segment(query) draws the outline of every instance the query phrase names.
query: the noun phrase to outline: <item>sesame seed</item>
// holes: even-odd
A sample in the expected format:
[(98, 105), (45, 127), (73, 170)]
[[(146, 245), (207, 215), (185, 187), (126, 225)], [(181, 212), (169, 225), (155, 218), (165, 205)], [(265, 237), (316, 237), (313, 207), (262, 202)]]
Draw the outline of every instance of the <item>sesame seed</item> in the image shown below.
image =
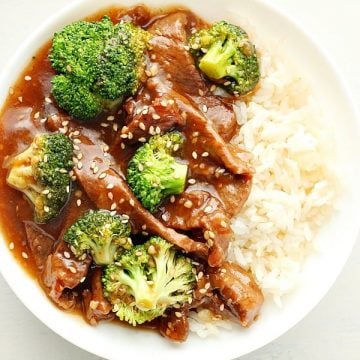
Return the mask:
[(28, 255), (26, 252), (22, 252), (22, 256), (24, 259), (28, 259), (29, 256)]
[(10, 242), (9, 247), (10, 250), (13, 250), (15, 246), (14, 243), (15, 242)]
[(116, 215), (116, 211), (114, 210), (115, 211), (111, 211), (110, 214), (111, 216), (115, 216)]
[(67, 119), (66, 121), (62, 121), (62, 126), (64, 126), (64, 127), (68, 125), (69, 123), (69, 122)]
[(205, 105), (204, 106), (203, 104), (202, 109), (205, 114), (208, 110), (207, 106)]
[(117, 204), (115, 202), (111, 204), (110, 210), (112, 211), (116, 209), (117, 208)]
[(223, 219), (220, 223), (220, 225), (224, 228), (228, 227), (227, 226), (227, 224)]
[(213, 210), (212, 206), (206, 206), (204, 210), (205, 213), (209, 213)]
[(154, 246), (152, 245), (151, 244), (148, 248), (148, 252), (150, 255), (154, 255), (156, 254), (156, 250)]
[(196, 180), (191, 178), (191, 179), (188, 180), (188, 183), (191, 184), (195, 184), (196, 182)]
[(160, 104), (162, 105), (160, 106), (166, 107), (167, 105), (167, 101), (165, 100), (161, 100)]
[(14, 94), (14, 90), (13, 87), (10, 87), (9, 90), (9, 94), (12, 95)]
[(139, 162), (138, 167), (139, 171), (143, 171), (144, 170), (144, 166), (140, 163)]
[(19, 96), (18, 99), (19, 102), (23, 102), (23, 97), (21, 96)]
[(200, 89), (198, 91), (200, 96), (203, 96), (204, 95), (204, 91)]
[(194, 151), (193, 150), (192, 155), (193, 159), (197, 159), (198, 156), (196, 152)]
[(207, 290), (203, 288), (199, 290), (200, 294), (204, 294), (208, 291)]
[(190, 304), (194, 301), (193, 300), (190, 296), (188, 299), (188, 303)]
[(123, 143), (121, 143), (120, 146), (123, 151), (125, 148), (125, 144)]
[(175, 316), (178, 318), (181, 318), (182, 317), (182, 313), (180, 312), (175, 312)]
[(171, 100), (168, 100), (169, 105), (174, 105), (175, 101), (173, 99), (169, 99)]
[(107, 121), (114, 121), (115, 119), (115, 117), (111, 115), (107, 117)]
[(211, 286), (209, 282), (207, 282), (204, 287), (207, 291), (210, 287)]
[(150, 69), (151, 74), (152, 76), (156, 76), (158, 72), (158, 68), (156, 64), (153, 64), (151, 68)]
[(158, 114), (154, 113), (153, 115), (152, 113), (152, 118), (155, 120), (157, 120), (161, 118)]
[(32, 80), (31, 76), (27, 75), (23, 78), (27, 81), (28, 81)]
[(69, 269), (71, 273), (75, 274), (77, 272), (75, 268), (72, 266), (71, 266), (67, 269)]
[(83, 283), (86, 279), (85, 275), (84, 277), (81, 278), (80, 283)]
[(141, 137), (137, 140), (142, 143), (146, 142), (146, 138), (145, 137)]
[(83, 158), (83, 154), (82, 153), (78, 153), (77, 155), (77, 159), (80, 160)]
[(59, 128), (59, 132), (63, 134), (66, 134), (68, 130), (68, 128), (66, 127), (64, 128)]
[(224, 84), (226, 86), (228, 86), (232, 83), (230, 81), (226, 81)]
[(112, 192), (108, 192), (108, 194), (107, 195), (110, 200), (113, 200), (114, 197)]
[(204, 157), (208, 157), (209, 155), (209, 153), (207, 152), (203, 152), (201, 156)]
[(223, 274), (224, 274), (228, 271), (224, 268), (223, 268), (219, 271)]
[(80, 147), (78, 145), (74, 145), (73, 147), (75, 151), (80, 151)]
[(114, 188), (114, 184), (113, 183), (109, 183), (106, 187), (108, 189), (113, 189)]
[(198, 280), (199, 280), (204, 277), (202, 276), (204, 275), (202, 271), (200, 271), (197, 276), (198, 276)]
[(112, 127), (113, 131), (116, 132), (118, 131), (118, 124), (114, 123)]
[(77, 164), (77, 167), (80, 171), (82, 169), (83, 165), (81, 161), (80, 160)]
[(76, 129), (73, 133), (74, 136), (79, 136), (80, 134), (81, 133), (77, 130)]
[(220, 311), (224, 311), (224, 309), (225, 305), (223, 304), (221, 304), (219, 308)]
[(132, 207), (135, 206), (135, 203), (133, 199), (131, 199), (130, 198), (129, 203)]
[(128, 138), (130, 141), (133, 137), (133, 134), (134, 133), (130, 132), (128, 134)]
[(184, 207), (189, 208), (191, 208), (193, 205), (192, 201), (188, 200), (187, 199), (184, 203)]
[(120, 137), (124, 139), (128, 138), (128, 134), (124, 133), (126, 134), (121, 134)]
[(80, 207), (82, 202), (81, 203), (81, 199), (77, 199), (76, 203), (78, 207)]
[(108, 152), (110, 148), (107, 144), (105, 144), (102, 146), (103, 152)]
[(147, 70), (145, 70), (145, 74), (149, 77), (153, 76), (152, 75), (151, 71)]
[(104, 179), (107, 175), (107, 173), (106, 172), (102, 172), (98, 177), (100, 179)]
[(104, 128), (106, 128), (111, 124), (105, 123), (101, 123), (100, 126)]
[(66, 187), (66, 192), (69, 193), (70, 193), (70, 187), (68, 184)]
[(162, 214), (161, 217), (163, 221), (167, 221), (168, 220), (168, 216), (166, 214)]
[(34, 119), (38, 119), (40, 116), (40, 112), (36, 112), (34, 115)]
[(47, 163), (48, 159), (48, 155), (46, 154), (45, 154), (43, 159), (44, 163)]
[(217, 89), (217, 86), (214, 84), (210, 87), (210, 91), (213, 92)]
[(64, 251), (64, 257), (68, 259), (71, 257), (70, 253), (66, 251)]
[(175, 152), (179, 150), (179, 144), (175, 144), (173, 148), (174, 153)]
[(140, 121), (139, 126), (140, 129), (145, 131), (146, 129), (146, 127), (144, 123), (142, 121), (141, 123)]
[(47, 118), (42, 118), (41, 120), (40, 118), (40, 123), (44, 124), (47, 120)]
[(151, 57), (152, 60), (155, 60), (156, 58), (156, 54), (152, 54)]
[(45, 102), (49, 104), (53, 102), (52, 101), (49, 97), (45, 97)]
[(76, 144), (80, 144), (81, 142), (81, 140), (77, 138), (75, 139), (73, 139), (73, 143)]
[(48, 206), (44, 206), (43, 208), (44, 212), (49, 213), (50, 209)]

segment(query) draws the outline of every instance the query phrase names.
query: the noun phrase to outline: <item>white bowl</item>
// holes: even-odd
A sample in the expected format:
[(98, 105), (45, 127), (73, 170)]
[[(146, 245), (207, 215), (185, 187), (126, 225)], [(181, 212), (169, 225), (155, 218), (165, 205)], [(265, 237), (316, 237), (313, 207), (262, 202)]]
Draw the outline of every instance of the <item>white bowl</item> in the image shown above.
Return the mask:
[[(34, 279), (30, 278), (12, 256), (2, 238), (0, 242), (0, 265), (2, 274), (10, 286), (25, 306), (46, 325), (61, 336), (76, 345), (99, 356), (109, 359), (122, 359), (128, 356), (139, 358), (153, 356), (158, 360), (173, 359), (190, 359), (198, 355), (208, 359), (231, 359), (250, 352), (263, 346), (287, 331), (309, 313), (328, 291), (343, 267), (352, 249), (358, 232), (359, 220), (357, 215), (360, 204), (357, 187), (360, 182), (359, 159), (359, 126), (353, 104), (345, 87), (334, 66), (317, 44), (297, 25), (280, 11), (261, 1), (255, 0), (180, 0), (142, 0), (141, 2), (153, 6), (180, 4), (186, 6), (210, 21), (225, 19), (234, 22), (244, 23), (244, 19), (255, 29), (258, 36), (281, 42), (282, 50), (313, 85), (314, 92), (328, 120), (335, 129), (338, 151), (338, 160), (341, 165), (342, 189), (337, 211), (329, 224), (325, 226), (317, 238), (320, 251), (309, 258), (301, 277), (301, 286), (286, 299), (283, 309), (279, 309), (268, 303), (264, 306), (260, 319), (249, 329), (234, 327), (232, 331), (223, 330), (219, 336), (201, 339), (192, 334), (185, 344), (173, 344), (153, 332), (136, 330), (114, 324), (102, 324), (97, 327), (88, 326), (80, 317), (70, 315), (57, 309), (47, 298)], [(36, 50), (58, 30), (66, 24), (79, 19), (109, 5), (115, 4), (129, 6), (140, 2), (135, 0), (118, 1), (114, 0), (84, 0), (73, 3), (43, 24), (23, 45), (4, 69), (0, 79), (0, 104), (4, 101), (7, 95), (9, 86), (14, 82)]]

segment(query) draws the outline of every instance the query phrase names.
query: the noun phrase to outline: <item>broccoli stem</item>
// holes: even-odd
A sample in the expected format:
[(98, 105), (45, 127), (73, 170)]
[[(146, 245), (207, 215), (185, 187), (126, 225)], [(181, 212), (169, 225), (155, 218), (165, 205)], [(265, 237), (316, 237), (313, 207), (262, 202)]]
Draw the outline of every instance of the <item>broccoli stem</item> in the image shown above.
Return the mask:
[(229, 60), (233, 57), (236, 52), (236, 47), (231, 40), (228, 40), (224, 43), (221, 39), (213, 44), (207, 52), (200, 61), (199, 67), (205, 74), (211, 78), (216, 79), (220, 79), (228, 75), (227, 68), (230, 64)]
[(180, 162), (175, 162), (172, 166), (173, 171), (170, 175), (166, 177), (161, 179), (161, 185), (164, 189), (164, 194), (165, 196), (175, 194), (179, 194), (183, 192), (185, 188), (188, 168), (189, 167), (185, 164), (179, 163)]

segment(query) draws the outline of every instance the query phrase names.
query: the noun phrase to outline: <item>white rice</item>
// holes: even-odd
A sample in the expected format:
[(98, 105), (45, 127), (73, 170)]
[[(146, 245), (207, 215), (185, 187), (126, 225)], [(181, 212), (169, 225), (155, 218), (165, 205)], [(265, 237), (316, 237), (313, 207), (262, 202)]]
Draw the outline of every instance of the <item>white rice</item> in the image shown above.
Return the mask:
[[(254, 176), (251, 194), (240, 215), (233, 219), (232, 226), (235, 233), (235, 241), (230, 245), (229, 258), (238, 263), (244, 268), (251, 271), (263, 291), (267, 301), (273, 300), (281, 307), (281, 297), (291, 291), (296, 285), (305, 259), (314, 248), (314, 240), (317, 230), (324, 224), (332, 209), (335, 196), (335, 182), (330, 170), (330, 155), (328, 147), (330, 134), (322, 124), (321, 114), (305, 81), (298, 76), (292, 67), (279, 56), (271, 56), (264, 51), (261, 57), (262, 77), (259, 89), (249, 103), (239, 102), (236, 111), (238, 121), (242, 126), (238, 136), (232, 141), (248, 149), (253, 155), (252, 163), (256, 172)], [(190, 320), (190, 329), (202, 337), (218, 333), (218, 327), (228, 326), (225, 321), (214, 320), (208, 313), (192, 313)]]

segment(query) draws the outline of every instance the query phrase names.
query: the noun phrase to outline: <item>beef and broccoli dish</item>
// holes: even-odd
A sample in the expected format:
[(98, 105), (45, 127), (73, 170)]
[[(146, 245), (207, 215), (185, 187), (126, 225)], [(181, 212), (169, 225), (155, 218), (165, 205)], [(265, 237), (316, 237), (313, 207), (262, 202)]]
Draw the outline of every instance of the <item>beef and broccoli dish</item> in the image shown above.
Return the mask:
[(1, 223), (11, 248), (31, 274), (35, 276), (48, 297), (61, 309), (80, 312), (91, 325), (106, 320), (119, 320), (135, 327), (155, 328), (165, 337), (175, 341), (186, 341), (189, 329), (189, 313), (206, 309), (216, 318), (233, 320), (248, 328), (258, 317), (264, 297), (251, 272), (227, 258), (229, 245), (235, 236), (230, 221), (241, 212), (250, 193), (254, 170), (250, 164), (251, 153), (231, 141), (240, 129), (233, 104), (240, 99), (250, 99), (260, 79), (260, 59), (255, 46), (244, 29), (225, 21), (208, 24), (187, 10), (152, 11), (142, 5), (128, 9), (110, 8), (92, 17), (69, 24), (54, 34), (52, 39), (33, 57), (21, 78), (12, 89), (2, 114), (1, 131), (3, 142), (0, 153), (3, 164), (1, 171)]

